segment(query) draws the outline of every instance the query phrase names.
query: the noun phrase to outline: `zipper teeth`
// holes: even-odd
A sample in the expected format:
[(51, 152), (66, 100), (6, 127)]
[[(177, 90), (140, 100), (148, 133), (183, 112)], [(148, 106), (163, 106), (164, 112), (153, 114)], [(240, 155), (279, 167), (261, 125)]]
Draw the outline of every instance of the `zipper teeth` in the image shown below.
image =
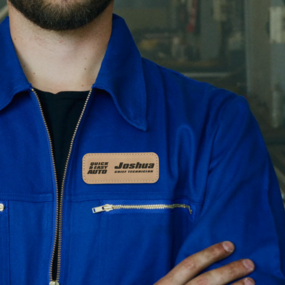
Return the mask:
[[(71, 142), (67, 159), (64, 171), (63, 180), (61, 190), (61, 199), (59, 215), (59, 232), (58, 251), (58, 259), (57, 276), (56, 281), (60, 282), (59, 281), (60, 274), (61, 254), (61, 248), (62, 230), (61, 226), (62, 222), (62, 207), (63, 195), (64, 185), (66, 173), (67, 168), (71, 152), (72, 148), (76, 133), (82, 118), (87, 104), (90, 96), (92, 92), (92, 88), (91, 88), (88, 95), (84, 105), (80, 116), (75, 129)], [(51, 271), (52, 269), (52, 263), (51, 265)]]
[(158, 204), (154, 205), (113, 205), (113, 208), (116, 209), (167, 209), (182, 208), (186, 208), (189, 210), (190, 214), (192, 214), (192, 210), (191, 210), (190, 206), (189, 206), (185, 204), (174, 204), (170, 205), (162, 204)]
[[(59, 207), (58, 200), (58, 185), (56, 173), (56, 167), (55, 163), (54, 154), (51, 137), (50, 134), (47, 123), (46, 124), (46, 119), (45, 119), (41, 103), (40, 102), (38, 95), (34, 89), (31, 89), (34, 94), (35, 94), (39, 104), (42, 116), (48, 135), (50, 143), (51, 150), (52, 156), (53, 165), (55, 181), (56, 181), (56, 194), (57, 192), (56, 199), (57, 203), (56, 204), (56, 218), (58, 215), (58, 205)], [(55, 241), (53, 247), (52, 259), (50, 260), (53, 260), (55, 251), (55, 248), (57, 237), (58, 224), (56, 220), (55, 238)], [(50, 269), (50, 277), (52, 281), (52, 269)]]
[(106, 211), (118, 209), (143, 209), (147, 210), (158, 209), (167, 209), (184, 208), (189, 210), (190, 214), (192, 214), (192, 210), (190, 206), (185, 204), (169, 204), (171, 205), (163, 204), (159, 204), (141, 205), (110, 205), (108, 204), (103, 206), (92, 208), (95, 210), (95, 214), (97, 212), (96, 209), (100, 208), (104, 210), (102, 211)]
[(45, 124), (48, 134), (50, 142), (52, 153), (53, 164), (54, 168), (54, 172), (56, 181), (57, 198), (56, 217), (57, 215), (56, 230), (55, 241), (53, 246), (53, 250), (51, 263), (50, 268), (50, 281), (52, 281), (52, 271), (55, 248), (57, 239), (58, 221), (59, 223), (59, 230), (58, 251), (58, 255), (57, 274), (56, 279), (55, 281), (59, 282), (60, 271), (61, 257), (61, 238), (62, 230), (61, 225), (62, 221), (62, 207), (63, 195), (64, 185), (66, 173), (67, 168), (71, 152), (75, 136), (83, 115), (90, 96), (92, 92), (92, 88), (91, 88), (88, 95), (84, 105), (80, 116), (75, 129), (71, 142), (67, 159), (65, 166), (62, 185), (61, 190), (60, 208), (59, 210), (58, 197), (58, 191), (56, 173), (56, 169), (53, 149), (52, 146), (52, 142), (51, 138), (46, 121), (44, 117), (44, 116), (41, 104), (37, 94), (35, 90), (33, 88), (32, 90), (35, 94), (39, 103), (43, 119), (44, 119)]

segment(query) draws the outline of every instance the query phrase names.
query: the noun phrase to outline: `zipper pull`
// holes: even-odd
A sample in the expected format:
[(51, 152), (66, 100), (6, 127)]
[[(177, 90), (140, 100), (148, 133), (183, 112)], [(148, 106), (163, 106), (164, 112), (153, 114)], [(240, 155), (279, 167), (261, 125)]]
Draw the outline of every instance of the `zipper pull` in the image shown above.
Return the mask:
[(113, 205), (107, 204), (106, 205), (92, 208), (92, 212), (94, 213), (98, 213), (106, 211), (107, 212), (113, 210), (114, 210)]
[(59, 282), (55, 281), (50, 281), (49, 285), (60, 285)]

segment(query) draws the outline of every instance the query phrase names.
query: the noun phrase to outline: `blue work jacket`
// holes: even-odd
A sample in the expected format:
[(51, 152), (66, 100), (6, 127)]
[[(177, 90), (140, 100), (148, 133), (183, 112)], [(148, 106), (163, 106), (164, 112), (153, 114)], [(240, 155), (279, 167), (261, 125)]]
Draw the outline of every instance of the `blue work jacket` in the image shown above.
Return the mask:
[(217, 268), (236, 260), (247, 258), (254, 260), (257, 269), (249, 275), (260, 285), (285, 285), (285, 216), (279, 187), (271, 161), (259, 128), (246, 99), (226, 90), (217, 88), (209, 84), (196, 81), (142, 58), (123, 19), (114, 14), (112, 35), (98, 76), (88, 96), (71, 142), (64, 175), (62, 194), (59, 198), (58, 193), (52, 143), (39, 100), (21, 67), (10, 35), (9, 16), (0, 25), (0, 258), (0, 285), (44, 285), (53, 284), (51, 271), (56, 239), (59, 241), (59, 250), (57, 282), (61, 285), (97, 284), (118, 285), (149, 285), (155, 283), (185, 258), (214, 244), (228, 240), (235, 244), (236, 250), (231, 256), (212, 265), (207, 270)]

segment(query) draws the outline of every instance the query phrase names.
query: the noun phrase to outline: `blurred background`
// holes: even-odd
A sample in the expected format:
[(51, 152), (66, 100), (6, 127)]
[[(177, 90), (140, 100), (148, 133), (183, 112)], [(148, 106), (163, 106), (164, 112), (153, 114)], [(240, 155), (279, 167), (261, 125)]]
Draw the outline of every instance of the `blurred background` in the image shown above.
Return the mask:
[[(227, 89), (247, 98), (249, 102), (253, 113), (258, 121), (274, 165), (279, 182), (285, 206), (285, 0), (115, 0), (115, 13), (123, 17), (126, 21), (133, 35), (142, 56), (154, 61), (158, 64), (177, 71), (196, 80), (208, 82), (218, 87)], [(0, 22), (7, 14), (6, 0), (0, 0)]]
[(285, 207), (285, 0), (115, 0), (115, 13), (123, 17), (128, 25), (143, 57), (150, 59), (161, 65), (175, 70), (197, 80), (208, 82), (218, 87), (227, 89), (247, 98), (249, 102), (253, 113), (258, 121), (273, 162), (278, 179)]

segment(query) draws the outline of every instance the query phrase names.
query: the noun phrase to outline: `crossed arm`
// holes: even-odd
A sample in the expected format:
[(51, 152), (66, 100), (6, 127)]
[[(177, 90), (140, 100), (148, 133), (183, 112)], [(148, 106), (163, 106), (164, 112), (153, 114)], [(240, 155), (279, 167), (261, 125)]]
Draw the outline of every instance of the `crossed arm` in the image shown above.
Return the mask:
[[(206, 180), (205, 197), (194, 228), (185, 240), (177, 256), (174, 268), (154, 285), (221, 285), (225, 284), (242, 285), (256, 284), (263, 285), (285, 285), (285, 216), (279, 187), (272, 163), (257, 123), (251, 112), (245, 99), (240, 97), (230, 97), (225, 96), (225, 104), (218, 118), (218, 128), (213, 145), (211, 160)], [(226, 250), (220, 241), (232, 241), (225, 244), (236, 248), (231, 252)], [(251, 273), (251, 278), (243, 278)]]
[[(227, 257), (232, 254), (235, 248), (233, 243), (227, 241), (225, 242), (216, 244), (186, 258), (174, 268), (164, 277), (153, 285), (223, 285), (246, 276), (254, 270), (254, 263), (248, 259), (244, 259), (232, 262), (226, 265), (199, 275), (198, 274), (212, 264)], [(233, 285), (251, 285), (256, 284), (252, 278), (244, 278), (232, 284)]]

